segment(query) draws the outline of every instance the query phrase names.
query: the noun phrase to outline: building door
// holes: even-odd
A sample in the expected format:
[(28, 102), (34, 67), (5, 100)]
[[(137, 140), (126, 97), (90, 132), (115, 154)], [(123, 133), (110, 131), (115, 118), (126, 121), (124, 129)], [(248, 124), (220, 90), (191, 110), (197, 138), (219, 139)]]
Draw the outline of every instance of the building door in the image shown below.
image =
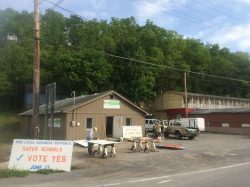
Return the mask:
[(107, 116), (106, 119), (106, 137), (112, 137), (113, 135), (113, 121), (114, 117), (112, 116)]
[(115, 116), (113, 122), (114, 120), (113, 127), (113, 137), (115, 138), (119, 138), (123, 136), (123, 117), (121, 116)]

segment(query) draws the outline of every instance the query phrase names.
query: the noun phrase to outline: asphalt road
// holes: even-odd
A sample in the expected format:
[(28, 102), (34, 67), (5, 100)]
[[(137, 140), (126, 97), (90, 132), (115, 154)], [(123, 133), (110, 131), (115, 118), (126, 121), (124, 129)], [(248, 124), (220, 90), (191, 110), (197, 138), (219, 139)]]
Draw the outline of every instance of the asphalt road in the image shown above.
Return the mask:
[(112, 158), (102, 159), (98, 157), (88, 157), (86, 149), (80, 148), (75, 148), (73, 156), (73, 170), (69, 172), (44, 175), (33, 174), (23, 178), (18, 178), (0, 179), (0, 187), (25, 187), (23, 186), (41, 187), (96, 186), (169, 186), (177, 187), (182, 186), (190, 187), (189, 186), (205, 187), (216, 186), (234, 186), (243, 187), (250, 186), (250, 180), (249, 176), (250, 166), (250, 138), (246, 136), (215, 134), (201, 134), (201, 136), (194, 140), (183, 140), (167, 139), (166, 142), (175, 144), (177, 143), (187, 148), (184, 150), (169, 150), (161, 149), (156, 152), (144, 153), (143, 151), (137, 152), (130, 151), (131, 142), (125, 142), (117, 146), (117, 158)]

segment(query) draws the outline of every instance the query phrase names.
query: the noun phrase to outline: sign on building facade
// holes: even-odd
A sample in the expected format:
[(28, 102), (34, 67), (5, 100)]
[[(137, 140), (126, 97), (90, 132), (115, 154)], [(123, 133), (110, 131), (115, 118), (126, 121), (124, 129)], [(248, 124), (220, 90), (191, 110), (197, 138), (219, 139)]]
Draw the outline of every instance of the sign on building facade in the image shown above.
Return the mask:
[(104, 108), (107, 109), (120, 109), (120, 101), (118, 100), (104, 100)]

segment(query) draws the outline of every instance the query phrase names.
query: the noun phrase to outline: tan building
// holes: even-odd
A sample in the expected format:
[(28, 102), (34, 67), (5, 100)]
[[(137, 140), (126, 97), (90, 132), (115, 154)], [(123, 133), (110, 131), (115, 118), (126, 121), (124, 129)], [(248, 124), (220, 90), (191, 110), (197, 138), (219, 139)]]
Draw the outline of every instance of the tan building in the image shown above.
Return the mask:
[(188, 93), (187, 96), (187, 105), (186, 107), (185, 100), (185, 94), (186, 93), (182, 92), (167, 91), (157, 97), (155, 101), (155, 110), (158, 116), (162, 118), (163, 119), (167, 117), (170, 119), (171, 118), (176, 118), (176, 115), (180, 115), (185, 118), (185, 113), (189, 113), (195, 111), (193, 110), (202, 109), (210, 109), (241, 108), (250, 108), (250, 101), (249, 99), (245, 99), (229, 97), (225, 97), (210, 95), (200, 94)]
[[(142, 126), (142, 132), (144, 132), (144, 125), (145, 115), (149, 115), (146, 111), (136, 105), (118, 93), (112, 90), (110, 91), (82, 96), (56, 101), (55, 106), (54, 123), (52, 126), (50, 122), (45, 126), (45, 105), (40, 106), (40, 130), (39, 134), (40, 138), (47, 138), (69, 140), (86, 139), (88, 130), (97, 126), (97, 134), (98, 138), (114, 137), (118, 137), (122, 136), (121, 131), (122, 126), (137, 125)], [(22, 118), (21, 128), (23, 133), (27, 136), (32, 136), (32, 109), (21, 114)]]

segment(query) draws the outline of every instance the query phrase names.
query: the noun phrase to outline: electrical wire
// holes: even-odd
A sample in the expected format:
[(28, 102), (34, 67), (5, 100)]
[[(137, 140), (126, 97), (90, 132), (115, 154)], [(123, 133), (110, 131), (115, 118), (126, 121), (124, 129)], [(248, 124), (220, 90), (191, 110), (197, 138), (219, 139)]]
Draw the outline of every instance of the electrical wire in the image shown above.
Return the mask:
[[(96, 52), (103, 54), (103, 55), (111, 57), (125, 60), (133, 62), (137, 62), (145, 65), (149, 65), (150, 66), (163, 68), (177, 71), (182, 72), (184, 72), (199, 75), (210, 77), (227, 80), (231, 81), (235, 81), (249, 84), (250, 82), (250, 81), (246, 80), (233, 78), (221, 76), (209, 74), (187, 70), (174, 67), (164, 65), (160, 64), (156, 64), (149, 62), (132, 58), (125, 57), (113, 54), (107, 53), (101, 51), (97, 51), (96, 49)], [(85, 20), (87, 19), (83, 17), (72, 11), (62, 7), (48, 0), (43, 0), (45, 1), (56, 6), (57, 7), (72, 14), (77, 16)], [(73, 46), (68, 46), (68, 47), (73, 48), (78, 48)], [(80, 49), (79, 47), (78, 49)]]
[(74, 12), (59, 5), (48, 0), (43, 0), (53, 5), (58, 8), (63, 10), (67, 12), (80, 18), (84, 20), (88, 20), (88, 19)]
[[(97, 51), (98, 52), (103, 54), (104, 55), (112, 57), (117, 58), (134, 62), (138, 62), (145, 65), (149, 65), (151, 66), (164, 68), (179, 71), (189, 73), (211, 77), (227, 80), (241, 82), (250, 83), (250, 81), (245, 80), (241, 79), (238, 79), (226, 77), (215, 75), (208, 74), (204, 73), (197, 72), (189, 70), (186, 70), (178, 68), (168, 66), (164, 65), (156, 64), (144, 61), (131, 58), (121, 56)], [(68, 9), (62, 7), (48, 0), (43, 0), (49, 3), (54, 5), (59, 8), (85, 20), (87, 20), (86, 18), (81, 16), (74, 12)]]
[[(197, 24), (199, 24), (201, 23), (197, 21), (196, 18), (186, 14), (182, 15), (184, 14), (177, 12), (172, 12), (165, 7), (155, 4), (155, 2), (148, 1), (150, 4), (152, 8), (152, 6), (157, 7), (155, 6), (165, 9), (164, 12), (168, 12), (166, 13), (171, 14), (177, 17), (179, 17), (186, 20), (190, 22), (193, 22)], [(129, 0), (133, 3), (136, 3), (132, 0)], [(186, 18), (189, 17), (191, 18)]]
[(142, 64), (158, 67), (174, 70), (183, 72), (195, 74), (209, 77), (217, 78), (226, 80), (235, 81), (241, 82), (250, 83), (250, 81), (247, 81), (242, 79), (238, 79), (226, 77), (214, 75), (203, 73), (193, 71), (189, 70), (186, 70), (178, 68), (168, 66), (164, 65), (156, 64), (140, 60), (124, 57), (116, 55), (106, 53), (98, 51), (101, 53), (107, 56), (108, 56), (121, 59), (132, 61), (134, 62), (138, 62)]
[[(179, 12), (175, 10), (173, 10), (167, 11), (167, 8), (163, 5), (159, 3), (152, 0), (144, 0), (146, 1), (157, 6), (161, 8), (164, 8), (165, 10), (164, 12), (170, 13), (170, 11), (177, 13), (184, 16), (183, 18), (182, 16), (182, 18), (190, 20), (195, 23), (198, 24), (204, 24), (203, 20), (199, 19), (201, 18), (194, 17), (184, 13)], [(232, 34), (236, 35), (236, 37), (238, 32), (238, 34), (242, 34), (241, 32), (235, 29), (231, 28), (233, 26), (231, 25), (224, 25), (224, 28), (227, 30), (229, 30), (233, 32)], [(218, 27), (217, 25), (210, 23), (206, 22), (207, 25), (214, 27)], [(184, 17), (186, 16), (190, 17), (188, 18)], [(218, 26), (221, 27), (221, 26), (222, 25)], [(131, 1), (133, 0), (129, 0)]]
[(52, 8), (54, 10), (57, 6), (58, 5), (62, 4), (64, 0), (58, 0)]
[[(197, 80), (199, 81), (208, 83), (212, 85), (213, 87), (214, 85), (221, 86), (225, 86), (225, 82), (216, 81), (212, 80), (204, 79), (205, 78), (200, 78), (192, 76), (189, 75), (188, 78), (190, 80), (197, 81)], [(242, 90), (249, 91), (250, 89), (249, 85), (245, 85), (245, 87), (244, 87), (237, 85), (238, 86), (234, 85), (233, 86), (234, 88)]]
[(223, 15), (227, 15), (227, 13), (223, 11), (219, 10), (205, 4), (203, 3), (205, 2), (201, 3), (200, 1), (196, 0), (191, 0), (194, 2), (204, 7), (206, 7), (211, 10), (218, 13)]

